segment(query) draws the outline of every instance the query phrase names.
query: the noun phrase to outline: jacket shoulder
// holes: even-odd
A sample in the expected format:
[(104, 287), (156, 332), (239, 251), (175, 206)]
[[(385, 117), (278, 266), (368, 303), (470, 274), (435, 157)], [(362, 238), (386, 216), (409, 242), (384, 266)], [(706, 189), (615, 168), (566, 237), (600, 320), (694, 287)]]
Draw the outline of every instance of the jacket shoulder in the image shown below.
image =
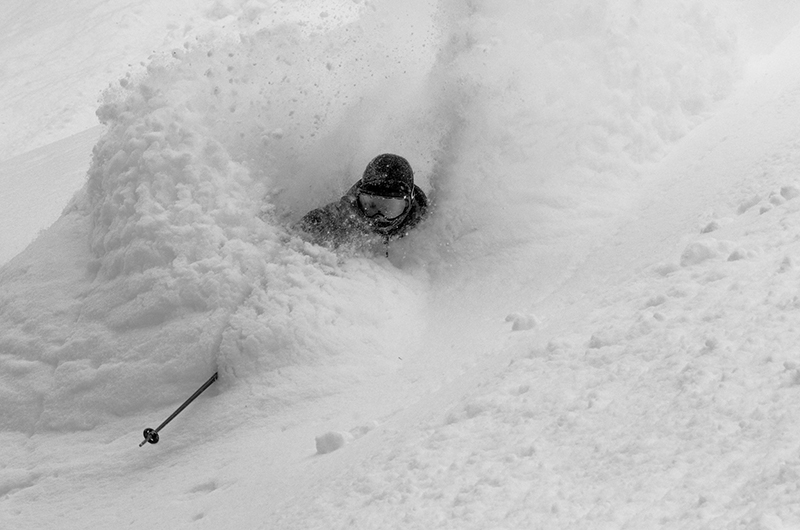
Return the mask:
[(314, 243), (323, 244), (331, 244), (336, 246), (348, 240), (360, 228), (355, 210), (353, 197), (346, 195), (339, 200), (310, 211), (301, 218), (295, 226), (313, 237)]

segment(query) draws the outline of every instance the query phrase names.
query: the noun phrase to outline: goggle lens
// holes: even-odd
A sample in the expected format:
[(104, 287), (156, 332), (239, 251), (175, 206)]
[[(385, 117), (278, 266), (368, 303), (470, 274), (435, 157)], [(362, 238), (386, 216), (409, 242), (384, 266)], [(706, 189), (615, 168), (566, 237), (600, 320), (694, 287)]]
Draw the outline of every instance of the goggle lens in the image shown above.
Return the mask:
[(386, 197), (361, 193), (358, 197), (359, 204), (366, 217), (371, 218), (379, 214), (389, 220), (398, 218), (405, 212), (408, 207), (408, 199), (405, 197)]

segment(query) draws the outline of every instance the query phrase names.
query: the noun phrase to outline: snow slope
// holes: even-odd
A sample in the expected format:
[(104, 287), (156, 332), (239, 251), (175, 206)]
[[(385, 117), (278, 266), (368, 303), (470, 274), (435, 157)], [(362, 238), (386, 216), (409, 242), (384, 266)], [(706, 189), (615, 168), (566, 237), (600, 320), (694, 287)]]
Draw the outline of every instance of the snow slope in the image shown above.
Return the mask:
[[(3, 447), (0, 519), (21, 528), (145, 525), (154, 527), (317, 528), (729, 527), (790, 528), (799, 524), (796, 398), (799, 362), (795, 352), (797, 179), (798, 31), (775, 31), (796, 25), (796, 9), (777, 1), (762, 11), (785, 15), (763, 40), (758, 25), (736, 26), (741, 11), (707, 10), (699, 4), (474, 2), (418, 2), (396, 6), (389, 2), (332, 2), (325, 8), (303, 6), (320, 27), (288, 16), (299, 3), (216, 3), (214, 22), (176, 51), (159, 55), (106, 93), (97, 114), (107, 127), (95, 149), (87, 182), (54, 225), (0, 271), (0, 367)], [(388, 149), (407, 155), (437, 207), (424, 228), (391, 248), (389, 259), (362, 251), (337, 254), (305, 243), (285, 226), (309, 208), (337, 196), (375, 153)], [(222, 380), (163, 432), (160, 444), (137, 449), (142, 427), (153, 427), (217, 369)], [(745, 63), (747, 47), (770, 54), (756, 65)], [(328, 455), (316, 437), (346, 444)], [(56, 145), (36, 156), (65, 156)], [(750, 82), (733, 88), (746, 66)]]
[(102, 127), (96, 126), (48, 145), (0, 162), (0, 186), (3, 191), (3, 207), (0, 211), (0, 223), (4, 226), (14, 228), (1, 232), (0, 237), (0, 263), (5, 263), (25, 249), (40, 232), (54, 223), (60, 216), (67, 201), (84, 184), (88, 167), (91, 160), (91, 150), (101, 134)]

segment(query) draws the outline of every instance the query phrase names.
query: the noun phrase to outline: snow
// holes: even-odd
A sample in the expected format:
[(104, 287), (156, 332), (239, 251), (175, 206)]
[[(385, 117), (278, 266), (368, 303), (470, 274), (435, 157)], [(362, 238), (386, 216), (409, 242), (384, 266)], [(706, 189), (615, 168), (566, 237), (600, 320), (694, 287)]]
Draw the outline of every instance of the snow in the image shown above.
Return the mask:
[(352, 440), (352, 435), (349, 433), (333, 432), (329, 432), (317, 437), (316, 438), (316, 444), (317, 454), (321, 455), (330, 453), (343, 447), (347, 443)]
[[(16, 528), (152, 527), (157, 528), (794, 528), (800, 526), (797, 393), (800, 389), (797, 327), (800, 211), (800, 8), (792, 2), (538, 2), (238, 1), (154, 3), (83, 0), (51, 9), (44, 3), (12, 2), (3, 21), (1, 176), (4, 227), (0, 274), (0, 524)], [(355, 180), (371, 157), (386, 150), (406, 155), (435, 204), (430, 219), (388, 253), (334, 252), (303, 242), (288, 226), (309, 209), (334, 199)], [(159, 443), (138, 448), (144, 427), (154, 428), (216, 371), (221, 378), (161, 432)]]

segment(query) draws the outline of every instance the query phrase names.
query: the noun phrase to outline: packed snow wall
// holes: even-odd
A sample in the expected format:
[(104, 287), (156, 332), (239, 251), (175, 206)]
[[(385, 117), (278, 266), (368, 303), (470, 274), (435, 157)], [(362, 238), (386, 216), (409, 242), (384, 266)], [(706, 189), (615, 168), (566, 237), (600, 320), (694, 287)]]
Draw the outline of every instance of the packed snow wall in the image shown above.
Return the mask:
[[(0, 280), (15, 287), (3, 293), (0, 370), (3, 396), (2, 426), (15, 429), (90, 428), (107, 419), (176, 403), (218, 368), (225, 386), (258, 379), (260, 397), (284, 404), (300, 397), (334, 392), (375, 371), (385, 370), (428, 324), (430, 296), (444, 289), (458, 303), (460, 282), (516, 291), (524, 283), (526, 296), (539, 296), (591, 248), (634, 196), (640, 168), (707, 116), (729, 94), (741, 68), (735, 38), (722, 16), (698, 3), (625, 2), (421, 1), (408, 2), (347, 2), (347, 10), (318, 12), (313, 20), (271, 24), (271, 6), (253, 1), (226, 7), (227, 27), (203, 35), (124, 78), (107, 93), (97, 115), (109, 129), (96, 147), (86, 186), (52, 230), (85, 230), (85, 259), (63, 263), (64, 269), (81, 265), (68, 301), (54, 291), (24, 302), (24, 258), (5, 267)], [(335, 199), (357, 178), (372, 155), (388, 151), (404, 155), (414, 165), (418, 182), (434, 201), (430, 219), (412, 235), (392, 246), (388, 260), (379, 254), (334, 252), (304, 242), (290, 227), (307, 210)], [(319, 365), (335, 365), (339, 370), (315, 376)]]

